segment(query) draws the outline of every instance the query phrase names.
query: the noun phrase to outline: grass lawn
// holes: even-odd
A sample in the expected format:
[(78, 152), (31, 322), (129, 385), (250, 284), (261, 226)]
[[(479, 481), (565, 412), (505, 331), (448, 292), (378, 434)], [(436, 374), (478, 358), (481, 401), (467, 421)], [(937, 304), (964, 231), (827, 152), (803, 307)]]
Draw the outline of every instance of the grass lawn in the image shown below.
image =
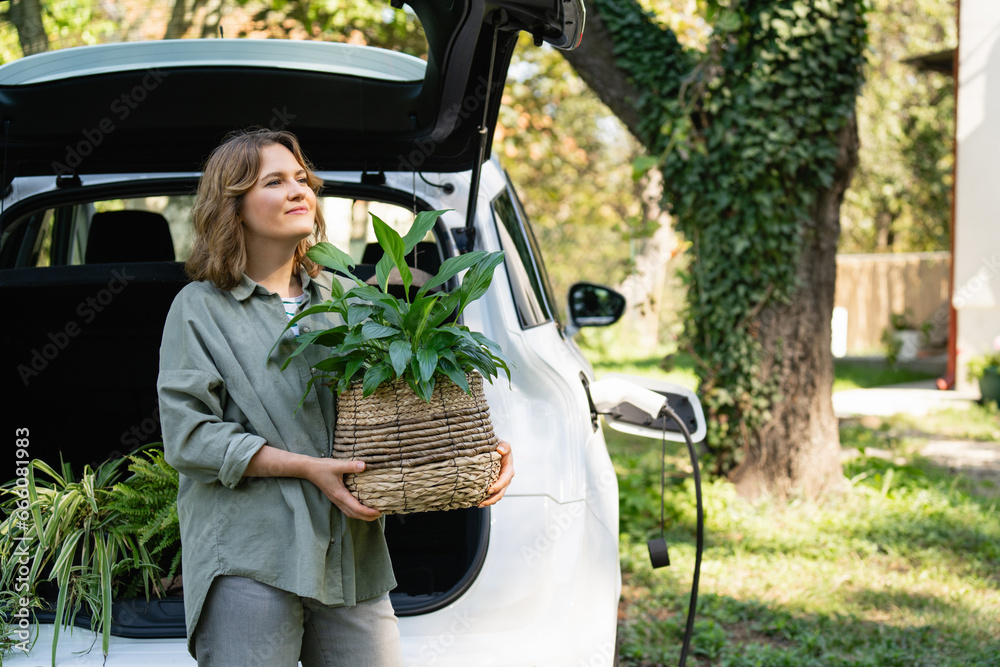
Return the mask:
[(840, 391), (849, 389), (877, 387), (937, 378), (940, 374), (921, 371), (903, 366), (892, 367), (886, 364), (855, 363), (835, 361), (833, 391)]
[[(845, 462), (845, 492), (822, 502), (750, 503), (736, 497), (729, 483), (705, 480), (706, 536), (695, 636), (688, 665), (763, 666), (851, 665), (892, 666), (1000, 666), (1000, 497), (979, 492), (972, 482), (945, 472), (920, 457), (916, 451), (929, 435), (1000, 440), (1000, 412), (974, 407), (970, 411), (847, 422), (841, 428), (842, 446), (856, 454)], [(659, 443), (604, 429), (620, 481), (622, 592), (619, 618), (620, 656), (623, 666), (677, 665), (685, 620), (694, 555), (694, 494), (684, 447), (668, 443), (666, 519), (672, 566), (653, 571), (649, 564), (645, 541), (659, 535)], [(598, 378), (605, 372), (645, 373), (677, 382), (691, 369), (678, 362), (670, 373), (651, 361), (632, 360), (622, 365), (596, 363)]]

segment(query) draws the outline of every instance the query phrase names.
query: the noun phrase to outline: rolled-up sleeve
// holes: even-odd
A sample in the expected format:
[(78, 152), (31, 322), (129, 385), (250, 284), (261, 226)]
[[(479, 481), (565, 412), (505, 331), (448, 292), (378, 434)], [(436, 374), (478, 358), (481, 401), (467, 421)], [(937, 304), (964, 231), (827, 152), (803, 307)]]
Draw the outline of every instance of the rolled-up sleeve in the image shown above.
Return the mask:
[(191, 479), (208, 484), (219, 482), (234, 489), (241, 481), (251, 458), (267, 442), (265, 438), (249, 431), (243, 419), (233, 418), (234, 407), (213, 355), (223, 354), (222, 336), (210, 315), (211, 307), (205, 302), (203, 291), (189, 285), (174, 301), (165, 322), (160, 350), (159, 372), (157, 386), (165, 458), (170, 465)]
[(165, 456), (168, 463), (184, 475), (203, 483), (212, 483), (216, 480), (233, 489), (240, 483), (251, 458), (267, 442), (262, 437), (246, 432), (242, 425), (224, 420), (224, 383), (216, 376), (203, 370), (169, 370), (161, 369), (157, 383)]

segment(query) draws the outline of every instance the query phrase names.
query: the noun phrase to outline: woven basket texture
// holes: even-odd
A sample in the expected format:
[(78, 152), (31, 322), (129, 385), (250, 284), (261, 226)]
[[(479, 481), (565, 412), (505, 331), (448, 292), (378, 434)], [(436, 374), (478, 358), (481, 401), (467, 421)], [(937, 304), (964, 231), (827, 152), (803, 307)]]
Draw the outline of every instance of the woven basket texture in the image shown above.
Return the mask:
[(371, 396), (363, 397), (361, 382), (357, 382), (339, 396), (333, 457), (341, 459), (366, 461), (366, 470), (361, 473), (344, 475), (344, 481), (349, 491), (364, 505), (391, 514), (457, 509), (475, 506), (486, 497), (487, 491), (499, 475), (500, 455), (496, 450), (498, 439), (494, 433), (480, 375), (473, 372), (467, 376), (472, 396), (447, 379), (438, 377), (430, 403), (420, 399), (403, 380), (382, 384)]

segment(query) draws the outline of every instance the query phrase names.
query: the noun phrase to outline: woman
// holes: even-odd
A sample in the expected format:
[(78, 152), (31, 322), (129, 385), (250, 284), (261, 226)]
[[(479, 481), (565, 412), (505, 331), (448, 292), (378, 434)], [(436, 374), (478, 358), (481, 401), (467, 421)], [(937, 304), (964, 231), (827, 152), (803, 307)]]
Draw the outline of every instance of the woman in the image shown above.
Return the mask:
[[(182, 536), (185, 603), (189, 650), (201, 665), (265, 666), (324, 665), (401, 666), (399, 632), (387, 592), (395, 586), (380, 513), (357, 502), (344, 487), (342, 474), (364, 470), (364, 463), (330, 459), (335, 406), (331, 391), (317, 390), (292, 414), (323, 352), (313, 348), (294, 358), (284, 372), (278, 370), (295, 346), (293, 332), (281, 333), (292, 313), (328, 298), (331, 277), (304, 255), (311, 242), (325, 237), (325, 224), (316, 199), (321, 185), (291, 133), (260, 130), (232, 134), (210, 155), (200, 181), (193, 213), (196, 240), (186, 268), (193, 281), (178, 293), (167, 316), (161, 345), (158, 387), (166, 459), (181, 473), (178, 500)], [(482, 507), (499, 501), (514, 475), (509, 443), (501, 441), (502, 472)], [(302, 330), (333, 325), (319, 314), (299, 321)]]

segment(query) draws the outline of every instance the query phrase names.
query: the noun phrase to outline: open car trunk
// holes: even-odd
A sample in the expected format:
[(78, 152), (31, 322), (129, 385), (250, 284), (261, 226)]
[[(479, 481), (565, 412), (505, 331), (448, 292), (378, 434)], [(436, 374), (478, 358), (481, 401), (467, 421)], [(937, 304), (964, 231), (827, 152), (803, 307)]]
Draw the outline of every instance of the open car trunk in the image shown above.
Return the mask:
[[(187, 281), (181, 262), (164, 261), (0, 269), (0, 305), (18, 317), (0, 332), (0, 345), (10, 361), (3, 376), (5, 430), (30, 427), (32, 456), (58, 468), (60, 459), (71, 463), (76, 475), (88, 464), (95, 467), (108, 458), (123, 456), (144, 444), (160, 441), (160, 431), (155, 387), (162, 327), (172, 299)], [(462, 594), (477, 575), (486, 553), (489, 511), (474, 509), (386, 517), (386, 536), (398, 585), (391, 595), (397, 614), (404, 616), (434, 611)], [(119, 601), (114, 612), (113, 634), (135, 637), (184, 637), (184, 607), (177, 598), (150, 602), (143, 600)], [(89, 619), (80, 614), (76, 624), (89, 628)]]

